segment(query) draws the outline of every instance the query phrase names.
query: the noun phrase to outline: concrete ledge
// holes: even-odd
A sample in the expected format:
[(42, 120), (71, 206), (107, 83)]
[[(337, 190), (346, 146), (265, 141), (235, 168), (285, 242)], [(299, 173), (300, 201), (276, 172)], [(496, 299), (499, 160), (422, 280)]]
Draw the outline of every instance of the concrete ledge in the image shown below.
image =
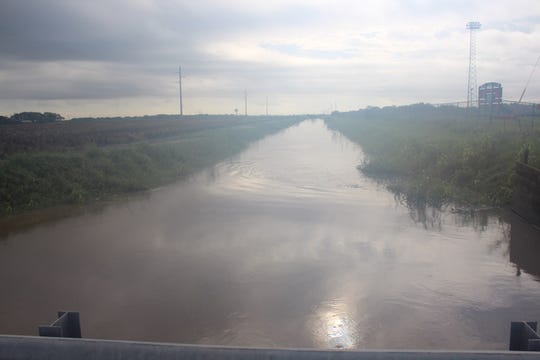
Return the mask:
[(452, 359), (456, 360), (473, 359), (477, 360), (528, 359), (540, 359), (540, 353), (531, 352), (487, 351), (464, 352), (460, 351), (360, 351), (334, 350), (290, 349), (237, 348), (233, 347), (205, 346), (142, 342), (117, 341), (67, 338), (56, 338), (21, 336), (0, 335), (0, 360), (52, 359), (59, 360), (67, 359), (94, 360), (155, 359), (165, 360), (172, 359), (198, 359), (213, 360), (222, 359), (259, 360), (312, 359), (365, 360), (369, 359), (382, 360), (425, 360), (429, 359), (446, 360)]

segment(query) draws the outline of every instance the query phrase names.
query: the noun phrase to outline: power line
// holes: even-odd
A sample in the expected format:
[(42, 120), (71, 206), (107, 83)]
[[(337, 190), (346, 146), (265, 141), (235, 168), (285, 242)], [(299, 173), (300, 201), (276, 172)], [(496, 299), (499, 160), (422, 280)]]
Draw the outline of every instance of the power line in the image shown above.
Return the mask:
[(537, 66), (538, 66), (540, 59), (540, 55), (537, 59), (535, 64), (530, 74), (525, 86), (521, 95), (519, 99), (518, 103), (521, 103), (522, 99), (524, 96), (528, 86), (533, 76)]

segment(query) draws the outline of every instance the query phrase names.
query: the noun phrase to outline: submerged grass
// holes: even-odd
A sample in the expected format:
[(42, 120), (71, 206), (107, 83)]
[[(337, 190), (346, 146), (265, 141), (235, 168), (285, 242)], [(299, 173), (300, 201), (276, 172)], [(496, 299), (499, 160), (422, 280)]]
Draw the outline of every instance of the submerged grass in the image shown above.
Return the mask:
[(115, 195), (150, 189), (162, 185), (167, 184), (227, 158), (241, 151), (251, 142), (299, 122), (299, 118), (277, 118), (270, 120), (249, 122), (239, 125), (202, 130), (173, 138), (165, 142), (151, 143), (146, 142), (112, 147), (92, 147), (76, 151), (58, 152), (43, 152), (37, 151), (13, 154), (0, 161), (0, 216), (11, 215), (31, 210), (66, 204), (79, 204), (95, 200), (105, 199)]
[(439, 206), (450, 203), (466, 206), (503, 206), (509, 204), (512, 195), (515, 162), (522, 157), (526, 148), (530, 150), (529, 163), (540, 167), (540, 118), (532, 117), (525, 119), (506, 119), (482, 117), (478, 113), (463, 109), (443, 109), (425, 105), (369, 109), (356, 112), (336, 114), (327, 119), (328, 126), (340, 132), (362, 146), (367, 158), (359, 167), (364, 173), (385, 183), (391, 190), (400, 195), (411, 205), (430, 205)]

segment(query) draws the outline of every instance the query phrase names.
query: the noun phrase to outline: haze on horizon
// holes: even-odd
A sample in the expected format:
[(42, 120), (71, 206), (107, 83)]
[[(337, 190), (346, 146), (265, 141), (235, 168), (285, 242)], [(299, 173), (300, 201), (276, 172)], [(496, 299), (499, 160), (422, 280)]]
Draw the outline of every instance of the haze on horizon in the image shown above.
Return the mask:
[[(540, 52), (540, 2), (530, 0), (458, 1), (367, 1), (277, 0), (270, 2), (255, 2), (243, 0), (201, 0), (197, 1), (117, 0), (86, 2), (66, 0), (2, 0), (0, 14), (0, 114), (7, 115), (22, 111), (51, 111), (60, 113), (67, 117), (136, 115), (178, 112), (178, 65), (183, 69), (184, 112), (188, 114), (206, 113), (211, 114), (242, 112), (244, 88), (249, 94), (249, 114), (264, 114), (267, 96), (270, 114), (307, 113), (355, 110), (363, 107), (407, 104), (421, 102), (439, 103), (466, 100), (469, 43), (465, 24), (472, 20), (483, 23), (478, 35), (478, 85), (490, 81), (502, 82), (504, 98), (517, 100)], [(537, 74), (531, 82), (524, 101), (540, 102), (540, 88)]]

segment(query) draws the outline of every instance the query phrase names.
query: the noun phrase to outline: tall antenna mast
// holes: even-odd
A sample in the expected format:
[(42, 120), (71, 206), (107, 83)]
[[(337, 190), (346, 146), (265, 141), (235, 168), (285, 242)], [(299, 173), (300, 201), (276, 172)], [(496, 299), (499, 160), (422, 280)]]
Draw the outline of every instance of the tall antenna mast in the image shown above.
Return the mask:
[(181, 66), (179, 66), (179, 100), (180, 116), (183, 116), (183, 109), (182, 92), (182, 81)]
[(480, 29), (481, 25), (479, 22), (468, 22), (466, 25), (466, 29), (469, 30), (470, 35), (469, 68), (468, 76), (467, 95), (467, 107), (471, 107), (476, 106), (477, 102), (477, 91), (476, 68), (476, 31)]

